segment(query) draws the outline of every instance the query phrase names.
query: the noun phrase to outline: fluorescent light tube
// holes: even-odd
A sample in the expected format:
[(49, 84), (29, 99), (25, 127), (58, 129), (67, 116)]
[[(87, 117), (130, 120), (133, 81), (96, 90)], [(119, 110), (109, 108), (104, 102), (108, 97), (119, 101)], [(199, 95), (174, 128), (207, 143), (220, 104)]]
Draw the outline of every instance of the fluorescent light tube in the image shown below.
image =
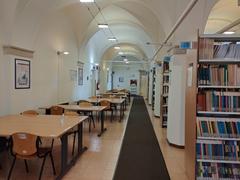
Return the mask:
[(112, 37), (107, 39), (110, 41), (114, 41), (118, 40), (114, 37)]
[(222, 34), (225, 34), (230, 35), (236, 33), (232, 31), (227, 31)]
[(95, 2), (95, 0), (80, 0), (81, 3), (91, 3)]
[(98, 27), (102, 29), (106, 29), (109, 28), (108, 24), (98, 24)]
[(122, 49), (118, 46), (114, 47), (114, 49), (118, 50)]

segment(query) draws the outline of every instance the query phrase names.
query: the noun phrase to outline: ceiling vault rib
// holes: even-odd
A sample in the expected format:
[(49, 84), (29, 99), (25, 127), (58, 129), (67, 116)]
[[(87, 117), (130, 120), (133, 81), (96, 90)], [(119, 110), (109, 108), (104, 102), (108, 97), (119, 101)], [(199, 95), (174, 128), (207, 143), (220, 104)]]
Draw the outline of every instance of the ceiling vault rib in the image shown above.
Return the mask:
[(240, 24), (240, 18), (238, 19), (226, 26), (220, 30), (215, 33), (217, 34), (221, 34), (236, 26)]
[(154, 60), (155, 59), (157, 55), (168, 41), (172, 36), (181, 24), (191, 11), (196, 4), (197, 4), (198, 0), (192, 0), (188, 5), (184, 12), (182, 14), (179, 18), (176, 23), (171, 30), (163, 42), (157, 50), (153, 56), (152, 60)]

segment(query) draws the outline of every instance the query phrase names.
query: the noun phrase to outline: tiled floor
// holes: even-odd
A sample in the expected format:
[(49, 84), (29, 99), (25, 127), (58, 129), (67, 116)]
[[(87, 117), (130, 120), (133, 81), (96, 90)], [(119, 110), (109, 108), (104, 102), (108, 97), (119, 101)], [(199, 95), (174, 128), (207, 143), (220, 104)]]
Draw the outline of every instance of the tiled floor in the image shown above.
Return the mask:
[[(68, 173), (64, 178), (64, 180), (111, 180), (114, 174), (115, 169), (117, 162), (126, 125), (129, 113), (130, 107), (129, 107), (125, 114), (125, 118), (123, 122), (119, 123), (117, 120), (110, 124), (109, 120), (106, 121), (106, 126), (108, 129), (104, 135), (100, 139), (97, 135), (99, 128), (98, 126), (92, 133), (88, 133), (87, 125), (84, 131), (84, 144), (89, 148), (79, 159), (75, 165)], [(150, 107), (149, 108), (150, 116), (153, 123), (156, 134), (159, 141), (160, 145), (170, 176), (172, 180), (188, 180), (185, 173), (184, 160), (184, 150), (169, 146), (166, 140), (166, 129), (162, 129), (160, 123), (160, 119), (153, 116)], [(40, 161), (37, 160), (29, 162), (30, 167), (30, 171), (28, 174), (25, 172), (24, 163), (20, 161), (18, 161), (14, 169), (12, 179), (24, 179), (28, 180), (37, 179), (40, 165)], [(0, 170), (0, 179), (6, 179), (7, 172), (9, 168), (10, 160), (6, 153), (0, 156), (4, 161), (0, 161), (2, 165), (2, 170)], [(59, 158), (60, 154), (59, 147), (60, 141), (56, 139), (54, 150), (54, 158), (56, 165), (57, 170), (59, 170)], [(54, 179), (51, 169), (50, 162), (48, 159), (42, 180), (43, 179)], [(70, 150), (72, 144), (69, 145)]]

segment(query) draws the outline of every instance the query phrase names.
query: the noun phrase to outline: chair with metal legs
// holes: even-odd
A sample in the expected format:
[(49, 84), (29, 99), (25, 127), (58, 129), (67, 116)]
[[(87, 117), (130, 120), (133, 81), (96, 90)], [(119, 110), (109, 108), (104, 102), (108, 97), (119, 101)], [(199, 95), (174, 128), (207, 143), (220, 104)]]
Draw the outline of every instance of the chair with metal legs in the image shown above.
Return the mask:
[(14, 158), (8, 175), (8, 180), (10, 180), (15, 163), (17, 158), (20, 159), (24, 160), (26, 171), (28, 174), (29, 170), (27, 160), (29, 160), (35, 158), (43, 158), (43, 160), (41, 166), (39, 177), (39, 180), (40, 180), (42, 176), (43, 170), (45, 164), (46, 158), (49, 154), (50, 157), (52, 166), (53, 174), (56, 175), (56, 173), (53, 158), (52, 154), (53, 140), (51, 146), (51, 147), (42, 148), (38, 146), (38, 137), (34, 135), (27, 133), (23, 133), (25, 132), (21, 133), (16, 133), (11, 136), (11, 152)]

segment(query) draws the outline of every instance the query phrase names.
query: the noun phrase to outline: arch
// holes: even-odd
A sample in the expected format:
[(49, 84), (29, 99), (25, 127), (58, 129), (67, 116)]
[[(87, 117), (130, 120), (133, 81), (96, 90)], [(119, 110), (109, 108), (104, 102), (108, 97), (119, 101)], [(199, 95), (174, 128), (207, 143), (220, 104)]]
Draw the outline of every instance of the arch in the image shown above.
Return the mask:
[[(210, 12), (208, 18), (205, 28), (205, 33), (210, 34), (215, 33), (222, 29), (236, 20), (239, 19), (240, 15), (240, 12), (237, 0), (219, 0), (219, 1), (215, 3)], [(240, 26), (238, 26), (232, 29), (232, 30), (238, 32), (236, 33), (240, 33), (239, 28), (240, 30)]]

